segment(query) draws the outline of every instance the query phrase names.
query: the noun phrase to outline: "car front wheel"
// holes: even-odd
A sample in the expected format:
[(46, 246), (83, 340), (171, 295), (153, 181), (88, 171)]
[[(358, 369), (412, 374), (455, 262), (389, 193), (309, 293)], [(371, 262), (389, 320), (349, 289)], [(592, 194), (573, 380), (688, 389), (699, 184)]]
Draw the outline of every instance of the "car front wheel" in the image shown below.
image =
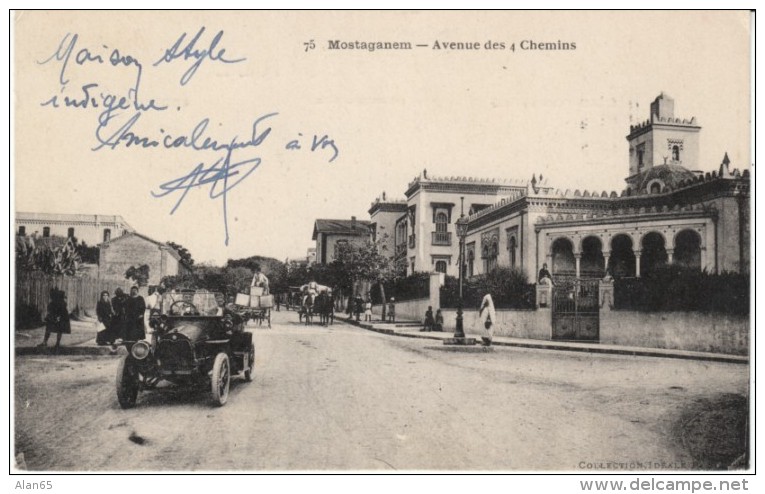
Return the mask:
[(228, 396), (230, 384), (230, 365), (228, 356), (224, 353), (218, 353), (214, 362), (211, 379), (211, 387), (213, 400), (217, 405), (221, 406), (226, 404)]
[(116, 379), (116, 388), (118, 401), (122, 409), (131, 408), (135, 406), (139, 389), (139, 378), (136, 370), (129, 360), (130, 356), (124, 356), (119, 362)]

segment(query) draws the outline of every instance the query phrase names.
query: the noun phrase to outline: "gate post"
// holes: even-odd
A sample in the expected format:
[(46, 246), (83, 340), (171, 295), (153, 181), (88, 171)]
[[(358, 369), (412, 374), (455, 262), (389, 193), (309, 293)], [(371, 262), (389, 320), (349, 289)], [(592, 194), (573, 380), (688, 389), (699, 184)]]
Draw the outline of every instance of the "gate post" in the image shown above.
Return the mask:
[(600, 311), (607, 312), (612, 311), (614, 304), (614, 285), (613, 278), (607, 275), (607, 277), (599, 281), (599, 305)]
[(537, 309), (542, 308), (547, 308), (551, 307), (552, 301), (552, 284), (548, 283), (536, 283), (536, 303)]

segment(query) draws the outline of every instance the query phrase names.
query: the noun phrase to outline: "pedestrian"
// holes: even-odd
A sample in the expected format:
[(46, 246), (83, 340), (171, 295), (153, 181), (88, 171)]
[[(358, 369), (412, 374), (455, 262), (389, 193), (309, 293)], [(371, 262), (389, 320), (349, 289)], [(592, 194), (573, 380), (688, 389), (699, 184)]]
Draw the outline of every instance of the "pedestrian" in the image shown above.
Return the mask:
[(126, 321), (125, 304), (127, 297), (121, 288), (117, 288), (111, 302), (114, 315), (112, 322), (113, 329), (112, 330), (115, 339), (115, 343), (121, 342), (125, 337)]
[(113, 326), (114, 312), (112, 307), (110, 295), (108, 291), (103, 291), (97, 303), (96, 309), (96, 313), (98, 321), (104, 328), (97, 332), (96, 343), (99, 345), (113, 344), (116, 337), (113, 332)]
[(538, 274), (538, 282), (542, 284), (553, 285), (551, 274), (548, 269), (546, 263), (544, 263)]
[(262, 295), (269, 295), (269, 280), (261, 271), (260, 264), (255, 263), (254, 268), (254, 275), (251, 283), (251, 287), (257, 287), (262, 288)]
[(392, 322), (395, 323), (396, 312), (395, 309), (395, 298), (391, 297), (390, 299), (390, 303), (388, 305), (388, 311), (387, 315), (388, 319), (388, 322)]
[(280, 294), (276, 294), (275, 299), (276, 307), (276, 311), (280, 313), (281, 297), (282, 295)]
[(434, 319), (433, 315), (432, 306), (428, 306), (428, 308), (425, 314), (424, 324), (422, 329), (419, 331), (429, 332), (433, 330), (434, 323)]
[(492, 298), (490, 294), (486, 294), (482, 300), (477, 319), (476, 318), (477, 332), (482, 335), (482, 345), (487, 346), (491, 345), (493, 337), (493, 327), (496, 321), (496, 314)]
[[(161, 314), (162, 306), (162, 302), (164, 291), (164, 286), (160, 285), (150, 288), (150, 295), (146, 299), (146, 310), (145, 321), (150, 321), (153, 314), (157, 315)], [(153, 339), (154, 328), (149, 324), (146, 332), (149, 340)], [(221, 299), (220, 303), (222, 306), (226, 299)], [(221, 311), (220, 310), (222, 316), (222, 309)]]
[(435, 331), (439, 331), (439, 332), (443, 331), (443, 326), (444, 320), (441, 309), (440, 308), (436, 310), (435, 321), (433, 330)]
[(146, 336), (145, 332), (144, 317), (146, 306), (144, 298), (139, 294), (139, 290), (137, 286), (133, 286), (130, 291), (130, 296), (125, 302), (124, 308), (125, 312), (125, 333), (124, 340), (133, 342), (144, 339)]
[(371, 302), (368, 298), (364, 305), (364, 318), (365, 322), (371, 322), (372, 320), (372, 306)]
[(47, 343), (51, 333), (57, 334), (54, 350), (57, 353), (60, 348), (61, 339), (63, 334), (71, 334), (71, 328), (65, 292), (52, 287), (50, 291), (50, 300), (47, 309), (45, 335), (41, 347), (47, 348)]
[(360, 317), (362, 310), (363, 304), (363, 300), (358, 295), (354, 300), (354, 313), (356, 322), (360, 322)]
[(334, 323), (334, 313), (335, 301), (334, 296), (331, 290), (329, 290), (328, 293), (328, 299), (327, 308), (329, 320), (330, 325)]

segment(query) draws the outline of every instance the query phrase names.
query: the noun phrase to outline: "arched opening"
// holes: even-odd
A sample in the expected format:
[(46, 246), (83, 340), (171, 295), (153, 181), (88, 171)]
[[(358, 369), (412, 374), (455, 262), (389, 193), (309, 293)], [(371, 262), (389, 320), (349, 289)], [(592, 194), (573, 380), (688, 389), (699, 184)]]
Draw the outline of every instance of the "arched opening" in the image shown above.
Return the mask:
[(625, 234), (620, 234), (613, 237), (611, 243), (611, 254), (608, 267), (611, 271), (613, 278), (635, 277), (635, 256), (633, 250), (632, 240), (630, 236)]
[(602, 278), (605, 274), (605, 263), (602, 251), (602, 244), (600, 239), (595, 236), (588, 236), (582, 240), (582, 253), (580, 263), (580, 278)]
[(656, 232), (650, 232), (643, 237), (642, 241), (641, 250), (642, 250), (640, 268), (641, 276), (645, 276), (660, 267), (666, 265), (668, 257), (666, 252), (664, 239), (662, 235)]
[(497, 268), (498, 244), (495, 240), (491, 245), (484, 249), (488, 253), (485, 261), (486, 265), (486, 271), (487, 273)]
[(442, 273), (446, 273), (447, 265), (446, 261), (441, 260), (436, 262), (435, 267), (436, 272)]
[(659, 194), (661, 191), (661, 186), (659, 182), (654, 182), (650, 187), (650, 193), (653, 194)]
[(672, 148), (672, 157), (673, 161), (680, 161), (680, 149), (678, 145), (674, 145)]
[(568, 238), (557, 238), (552, 245), (552, 274), (557, 277), (566, 276), (576, 277), (576, 264), (573, 252), (573, 244)]
[(701, 239), (699, 234), (693, 230), (683, 230), (676, 235), (673, 262), (678, 265), (685, 267), (692, 268), (701, 269)]
[(468, 277), (472, 277), (474, 275), (475, 259), (475, 253), (473, 249), (470, 249), (467, 254), (467, 273), (466, 273)]

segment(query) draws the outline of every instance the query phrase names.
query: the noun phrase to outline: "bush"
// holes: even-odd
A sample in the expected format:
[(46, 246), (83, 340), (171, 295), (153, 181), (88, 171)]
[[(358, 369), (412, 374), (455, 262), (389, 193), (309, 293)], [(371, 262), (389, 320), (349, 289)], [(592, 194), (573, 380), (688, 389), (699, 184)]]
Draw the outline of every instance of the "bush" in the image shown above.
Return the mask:
[[(535, 305), (535, 285), (529, 284), (526, 276), (520, 269), (498, 268), (488, 273), (463, 280), (463, 300), (465, 308), (479, 307), (483, 297), (491, 293), (495, 308), (514, 309), (533, 309)], [(458, 278), (447, 276), (443, 287), (441, 287), (440, 298), (442, 308), (456, 308), (459, 301), (459, 282)]]
[[(429, 289), (430, 277), (429, 273), (415, 273), (409, 276), (392, 280), (384, 283), (385, 296), (389, 299), (393, 296), (397, 302), (409, 300), (420, 299), (429, 297)], [(371, 292), (372, 304), (381, 304), (382, 302), (378, 283), (372, 287)]]
[(711, 274), (701, 270), (673, 265), (668, 265), (657, 269), (641, 278), (628, 278), (615, 280), (614, 304), (616, 309), (652, 312), (663, 311), (688, 311), (713, 312), (740, 315), (749, 315), (749, 295), (750, 291), (748, 274), (732, 273)]

